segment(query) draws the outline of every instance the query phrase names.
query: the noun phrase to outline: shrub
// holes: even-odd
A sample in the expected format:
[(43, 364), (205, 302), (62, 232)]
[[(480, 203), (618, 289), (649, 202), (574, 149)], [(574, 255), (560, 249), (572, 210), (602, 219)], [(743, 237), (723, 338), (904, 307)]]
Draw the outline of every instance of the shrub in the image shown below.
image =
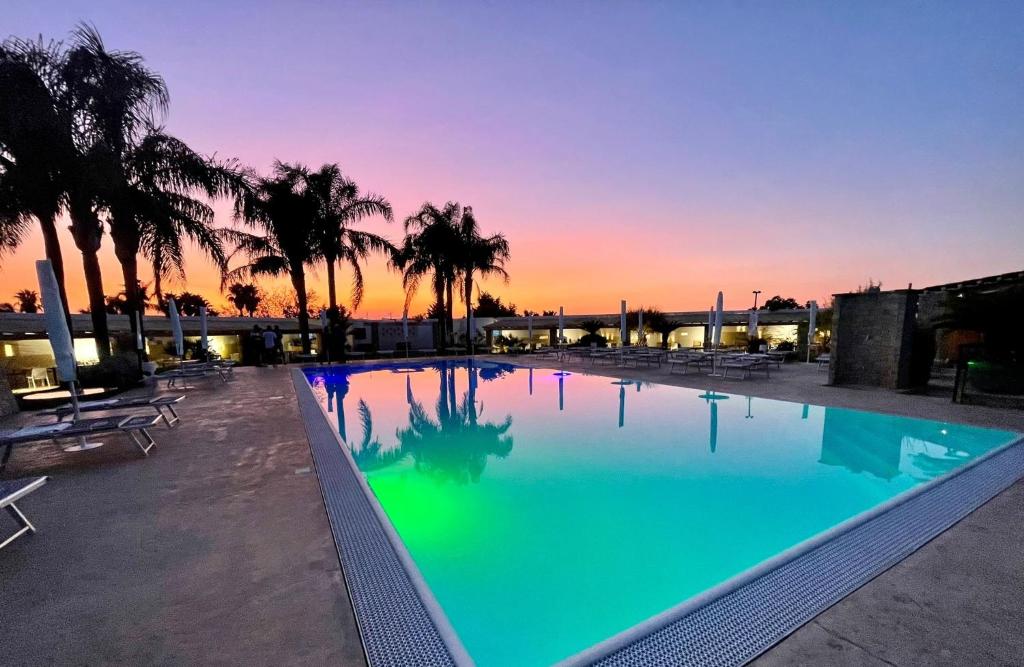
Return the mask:
[(115, 354), (94, 365), (80, 367), (78, 371), (79, 381), (83, 387), (98, 388), (109, 388), (114, 387), (122, 389), (138, 386), (142, 379), (142, 373), (138, 366), (137, 357), (133, 354)]

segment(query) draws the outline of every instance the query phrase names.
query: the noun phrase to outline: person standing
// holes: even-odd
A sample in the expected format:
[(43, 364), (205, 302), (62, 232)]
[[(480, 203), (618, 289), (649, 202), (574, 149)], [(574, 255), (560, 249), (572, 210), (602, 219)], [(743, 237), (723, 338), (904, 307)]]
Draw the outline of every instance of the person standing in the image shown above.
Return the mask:
[(274, 325), (273, 329), (276, 337), (275, 344), (275, 355), (280, 359), (283, 364), (288, 363), (284, 353), (283, 342), (283, 335), (278, 325)]
[(276, 369), (277, 361), (276, 356), (277, 336), (276, 332), (270, 327), (263, 331), (264, 355), (264, 359), (269, 361)]
[(263, 343), (262, 329), (258, 325), (254, 325), (246, 340), (246, 354), (247, 362), (257, 365), (263, 365), (262, 353)]

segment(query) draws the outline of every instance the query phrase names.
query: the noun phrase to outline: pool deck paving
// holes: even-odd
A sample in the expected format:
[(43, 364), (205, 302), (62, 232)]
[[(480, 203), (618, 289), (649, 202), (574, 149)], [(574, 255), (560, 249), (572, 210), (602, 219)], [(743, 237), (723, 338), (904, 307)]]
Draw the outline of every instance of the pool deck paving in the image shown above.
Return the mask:
[[(72, 664), (226, 664), (264, 665), (365, 663), (288, 370), (281, 368), (240, 368), (234, 381), (198, 380), (180, 405), (181, 425), (171, 430), (159, 425), (152, 433), (158, 444), (145, 459), (121, 434), (101, 438), (105, 446), (85, 453), (65, 453), (50, 444), (15, 448), (4, 478), (49, 474), (51, 481), (19, 504), (40, 532), (19, 539), (0, 552), (3, 631), (1, 663), (7, 665)], [(1, 425), (8, 428), (26, 419), (21, 415)], [(12, 525), (5, 513), (0, 520), (5, 531)]]
[[(3, 478), (50, 474), (51, 482), (19, 504), (40, 531), (0, 551), (4, 630), (3, 664), (365, 664), (363, 654), (287, 368), (239, 368), (232, 383), (198, 381), (181, 405), (182, 425), (153, 430), (158, 446), (144, 459), (123, 436), (107, 436), (103, 448), (73, 455), (46, 444), (17, 447)], [(1024, 658), (1024, 481), (1020, 481), (902, 562), (826, 610), (759, 658), (757, 665), (846, 665), (1021, 664)], [(823, 386), (827, 374), (793, 362), (769, 379), (724, 379), (668, 374), (666, 370), (565, 365), (565, 369), (747, 395), (879, 411), (1024, 431), (1024, 412), (949, 403), (948, 397), (909, 395), (877, 390)], [(514, 358), (510, 362), (556, 368), (555, 360)], [(4, 420), (0, 428), (13, 428), (30, 420), (25, 414)]]

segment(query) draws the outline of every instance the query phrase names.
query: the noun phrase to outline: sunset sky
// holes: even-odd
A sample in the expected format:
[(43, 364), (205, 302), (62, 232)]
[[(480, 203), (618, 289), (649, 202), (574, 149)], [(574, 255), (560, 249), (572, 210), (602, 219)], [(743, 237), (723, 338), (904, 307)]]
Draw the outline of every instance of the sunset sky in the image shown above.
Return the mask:
[[(315, 165), (335, 161), (365, 189), (387, 196), (402, 219), (425, 201), (471, 204), (486, 232), (502, 231), (512, 243), (511, 282), (484, 286), (522, 308), (611, 313), (621, 299), (666, 310), (707, 309), (721, 288), (728, 308), (749, 307), (753, 290), (821, 301), (873, 279), (889, 287), (920, 286), (1023, 269), (1024, 257), (1024, 3), (701, 3), (571, 2), (441, 3), (83, 0), (6, 0), (0, 13), (0, 36), (64, 38), (79, 20), (94, 23), (110, 48), (136, 50), (166, 79), (172, 96), (167, 129), (200, 151), (234, 158), (266, 172), (275, 158)], [(376, 260), (369, 265), (362, 316), (400, 316), (403, 298), (399, 278)], [(0, 268), (0, 301), (34, 284), (33, 261), (44, 253), (37, 233)], [(217, 272), (197, 256), (189, 262), (186, 289), (223, 304)], [(72, 307), (86, 306), (80, 258), (68, 235), (64, 246)], [(104, 241), (106, 293), (123, 288), (108, 239)], [(399, 239), (402, 225), (373, 221), (363, 227)], [(326, 297), (322, 270), (313, 280), (318, 295)], [(412, 311), (424, 311), (429, 297), (425, 289)]]

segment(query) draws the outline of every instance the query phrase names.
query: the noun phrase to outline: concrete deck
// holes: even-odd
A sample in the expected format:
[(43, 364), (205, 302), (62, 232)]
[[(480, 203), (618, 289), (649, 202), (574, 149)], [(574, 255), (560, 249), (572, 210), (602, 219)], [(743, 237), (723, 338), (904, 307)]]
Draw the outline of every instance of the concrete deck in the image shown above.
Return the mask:
[[(232, 384), (199, 380), (181, 405), (182, 425), (170, 431), (162, 426), (152, 432), (158, 444), (146, 459), (120, 435), (106, 437), (104, 448), (70, 455), (48, 444), (16, 448), (4, 477), (51, 474), (52, 481), (19, 504), (40, 531), (0, 550), (3, 632), (3, 665), (68, 664), (365, 664), (362, 651), (287, 369), (241, 368)], [(24, 415), (0, 425), (6, 429), (25, 419)], [(0, 520), (5, 531), (12, 525), (5, 513)]]
[[(245, 664), (361, 664), (363, 657), (287, 369), (242, 368), (231, 385), (200, 385), (181, 406), (185, 424), (171, 432), (162, 427), (153, 432), (159, 444), (146, 460), (122, 437), (110, 436), (102, 449), (71, 455), (44, 444), (16, 449), (4, 477), (48, 474), (53, 482), (20, 504), (41, 531), (0, 551), (6, 664), (74, 663)], [(1024, 599), (1024, 481), (1018, 483), (904, 561), (827, 610), (760, 658), (758, 664), (854, 665), (1019, 664), (1024, 653)], [(724, 380), (692, 375), (668, 375), (667, 370), (566, 366), (572, 370), (736, 393), (950, 420), (1024, 431), (1024, 412), (954, 405), (943, 396), (911, 396), (873, 390), (824, 387), (825, 374), (800, 364), (791, 364), (770, 379)], [(552, 368), (554, 361), (516, 358), (514, 362)], [(0, 423), (6, 429), (25, 421), (23, 416)]]

